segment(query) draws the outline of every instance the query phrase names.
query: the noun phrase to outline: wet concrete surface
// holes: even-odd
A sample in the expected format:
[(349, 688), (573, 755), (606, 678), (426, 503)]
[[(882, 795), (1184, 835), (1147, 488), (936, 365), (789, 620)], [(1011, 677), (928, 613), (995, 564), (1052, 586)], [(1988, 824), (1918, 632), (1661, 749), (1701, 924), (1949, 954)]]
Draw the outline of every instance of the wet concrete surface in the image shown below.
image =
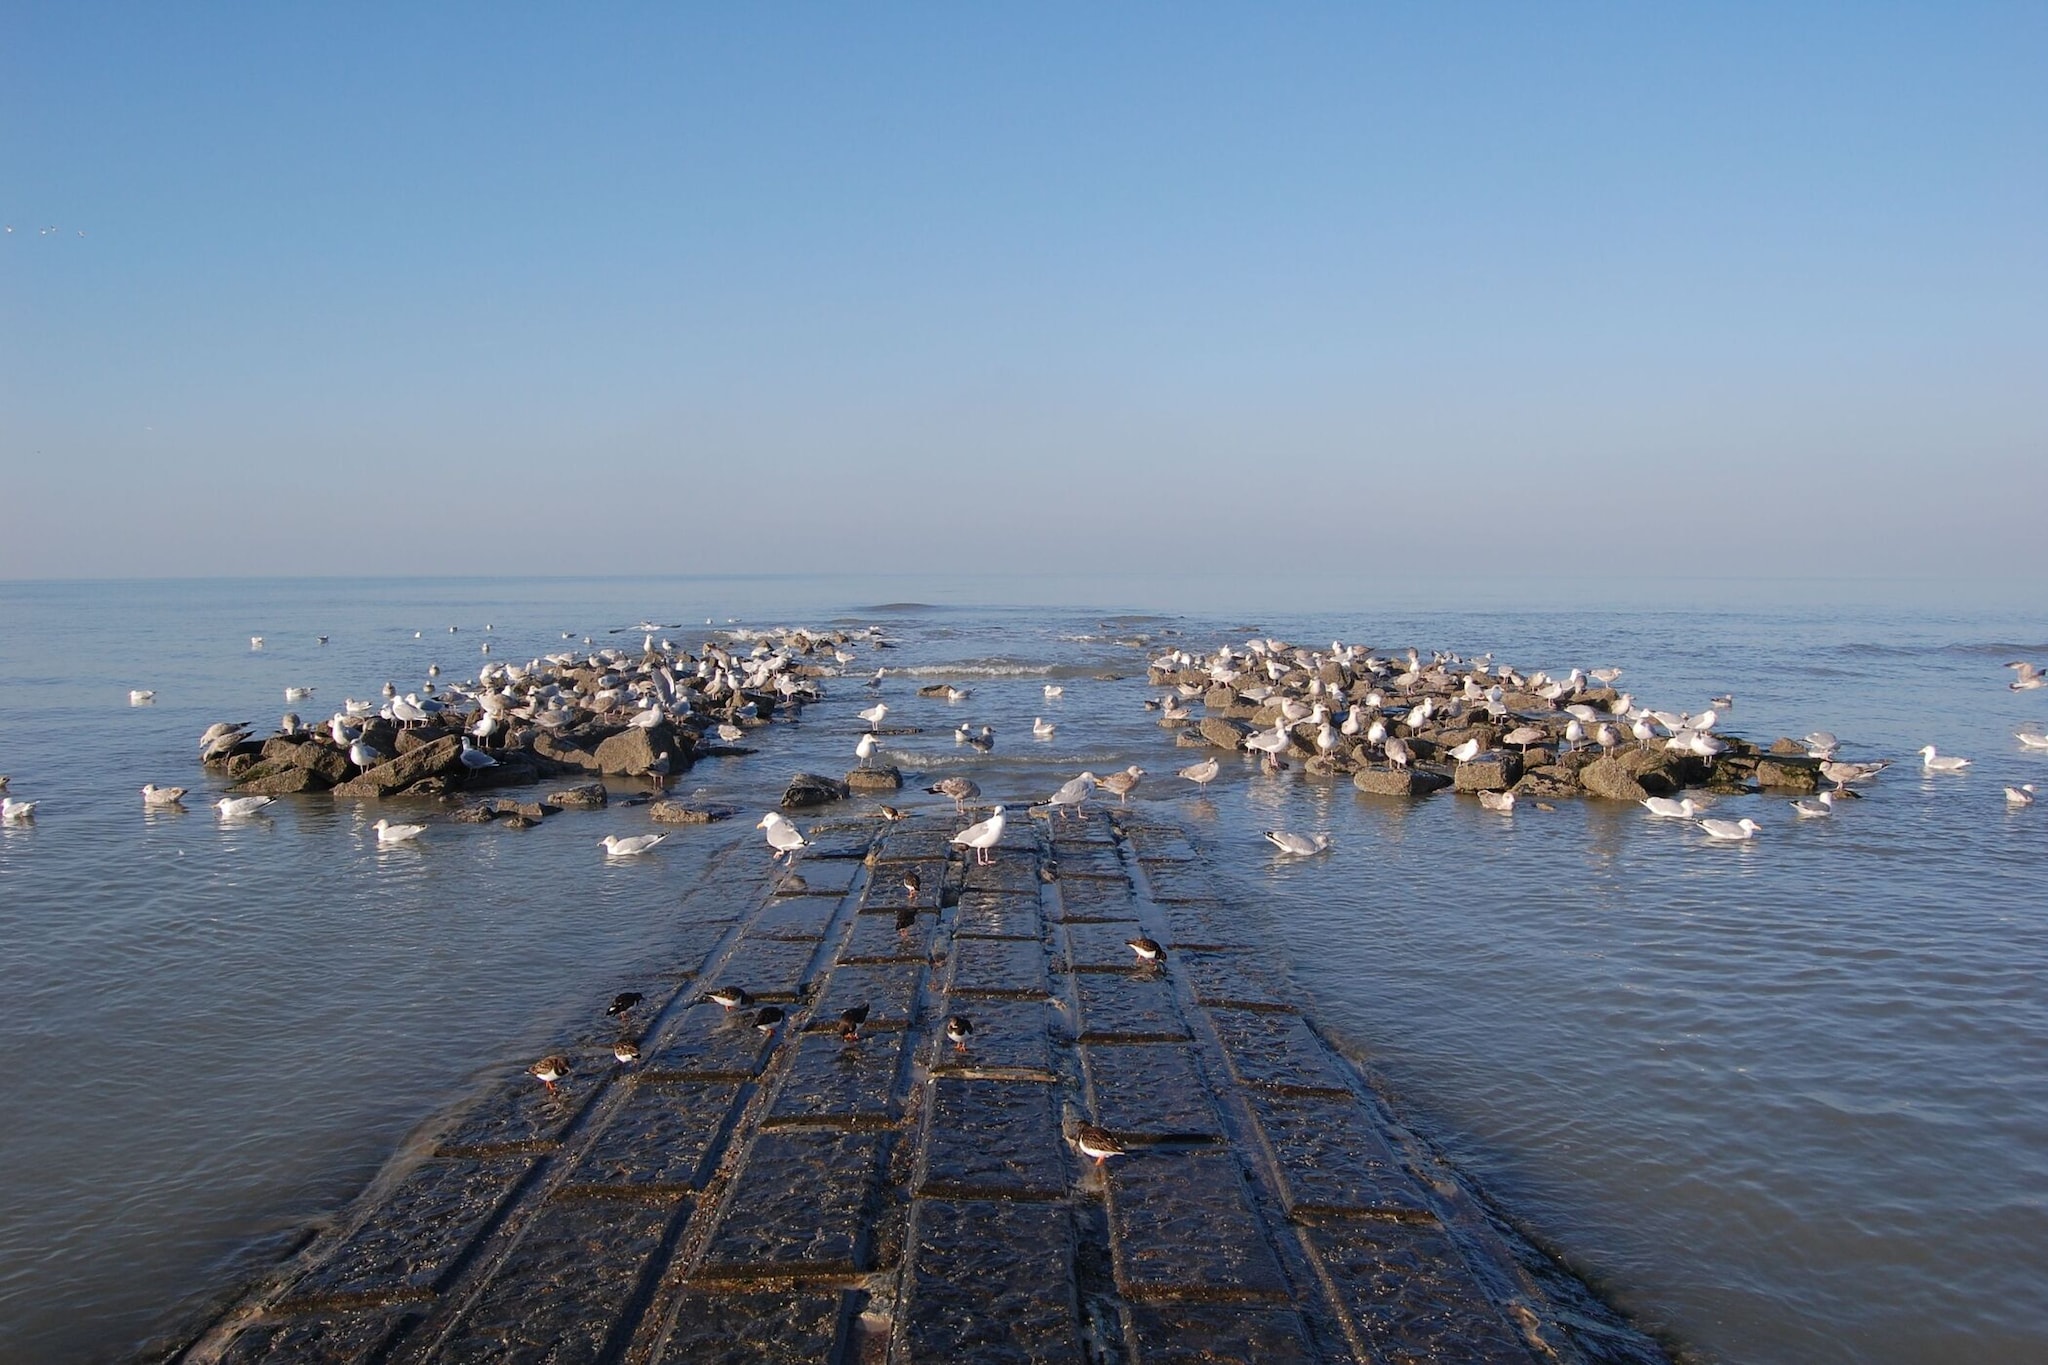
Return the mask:
[[(599, 1028), (564, 1041), (570, 1072), (550, 1091), (510, 1059), (470, 1102), (433, 1121), (362, 1199), (169, 1359), (411, 1365), (446, 1362), (1069, 1362), (1664, 1361), (1663, 1352), (1520, 1238), (1420, 1140), (1392, 1120), (1366, 1081), (1306, 1020), (1279, 964), (1245, 946), (1185, 832), (1132, 813), (1011, 822), (991, 868), (961, 861), (936, 825), (825, 824), (792, 868), (772, 868), (689, 941), (705, 950), (646, 993), (639, 1064), (617, 1062)], [(769, 1029), (707, 999), (717, 986), (739, 986), (788, 1013)], [(1126, 1152), (1098, 1165), (1073, 1142), (1081, 1123), (1103, 1128)], [(1141, 934), (1166, 946), (1147, 964), (1126, 945)], [(964, 1046), (944, 1036), (954, 1015), (975, 1023)], [(849, 1032), (840, 1012), (864, 1006), (867, 1016)]]

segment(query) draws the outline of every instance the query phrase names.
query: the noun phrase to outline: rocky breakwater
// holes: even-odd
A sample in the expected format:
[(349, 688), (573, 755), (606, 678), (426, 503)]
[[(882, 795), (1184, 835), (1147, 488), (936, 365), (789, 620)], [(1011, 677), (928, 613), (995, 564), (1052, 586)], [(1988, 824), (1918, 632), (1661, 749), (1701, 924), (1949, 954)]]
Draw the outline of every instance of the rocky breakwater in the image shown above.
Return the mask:
[(1348, 775), (1362, 792), (1414, 796), (1446, 788), (1544, 799), (1580, 796), (1636, 801), (1693, 787), (1721, 793), (1773, 789), (1796, 793), (1817, 791), (1825, 755), (1787, 738), (1763, 747), (1719, 729), (1732, 699), (1681, 712), (1649, 708), (1615, 686), (1622, 670), (1573, 668), (1563, 676), (1496, 665), (1489, 655), (1466, 659), (1450, 653), (1390, 655), (1340, 643), (1323, 652), (1269, 639), (1204, 655), (1177, 652), (1151, 660), (1149, 680), (1167, 694), (1151, 703), (1184, 746), (1251, 751), (1275, 767), (1298, 763), (1311, 774)]
[(470, 681), (443, 684), (433, 676), (408, 693), (387, 682), (382, 704), (351, 699), (330, 718), (308, 725), (292, 714), (269, 736), (258, 736), (248, 723), (217, 723), (201, 739), (202, 762), (241, 795), (323, 792), (356, 798), (443, 798), (567, 777), (640, 776), (659, 780), (685, 770), (703, 753), (747, 753), (732, 746), (747, 733), (820, 697), (818, 679), (833, 674), (851, 639), (846, 633), (783, 630), (728, 644), (709, 641), (694, 653), (648, 636), (638, 652), (615, 648), (555, 653), (526, 664), (488, 664)]

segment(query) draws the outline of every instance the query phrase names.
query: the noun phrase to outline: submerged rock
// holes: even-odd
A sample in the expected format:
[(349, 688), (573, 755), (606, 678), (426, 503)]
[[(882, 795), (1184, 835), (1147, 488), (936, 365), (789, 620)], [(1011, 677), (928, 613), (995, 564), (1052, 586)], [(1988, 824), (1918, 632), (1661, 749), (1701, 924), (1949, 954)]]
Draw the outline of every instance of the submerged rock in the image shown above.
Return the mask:
[(800, 773), (793, 777), (781, 800), (781, 806), (786, 809), (807, 808), (845, 799), (850, 795), (850, 789), (846, 783), (818, 774)]
[(608, 789), (601, 783), (589, 783), (575, 787), (559, 790), (548, 794), (543, 798), (546, 803), (561, 809), (601, 809), (606, 807), (608, 800)]
[(903, 784), (900, 771), (891, 765), (865, 768), (856, 768), (849, 771), (846, 777), (845, 784), (849, 791), (899, 791)]
[(675, 825), (700, 825), (725, 820), (738, 813), (735, 807), (720, 805), (703, 805), (693, 806), (672, 800), (657, 800), (647, 806), (647, 814), (654, 822)]

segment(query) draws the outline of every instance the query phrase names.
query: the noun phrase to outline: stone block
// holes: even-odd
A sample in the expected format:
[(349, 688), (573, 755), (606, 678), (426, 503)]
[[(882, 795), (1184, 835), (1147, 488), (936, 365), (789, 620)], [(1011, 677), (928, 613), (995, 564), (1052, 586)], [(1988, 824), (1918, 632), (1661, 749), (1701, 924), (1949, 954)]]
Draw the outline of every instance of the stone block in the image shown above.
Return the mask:
[(1043, 997), (1048, 991), (1046, 955), (1042, 943), (1033, 940), (957, 939), (953, 946), (952, 966), (948, 986), (951, 993), (965, 995)]
[(941, 1030), (945, 1019), (963, 1014), (974, 1024), (975, 1033), (963, 1051), (940, 1037), (934, 1044), (929, 1068), (936, 1074), (961, 1073), (1051, 1079), (1052, 1071), (1050, 1030), (1057, 1013), (1044, 998), (1022, 999), (960, 998), (948, 997), (937, 1016)]
[(918, 1193), (923, 1197), (1050, 1200), (1063, 1198), (1067, 1188), (1067, 1170), (1058, 1122), (1053, 1109), (1053, 1086), (1039, 1082), (941, 1077), (931, 1081), (929, 1122), (916, 1176)]
[(1288, 1286), (1263, 1229), (1248, 1204), (1234, 1154), (1222, 1150), (1154, 1148), (1112, 1161), (1106, 1171), (1113, 1262), (1117, 1287), (1132, 1301), (1280, 1302), (1288, 1297)]
[(1252, 1090), (1246, 1092), (1280, 1181), (1286, 1208), (1296, 1218), (1322, 1214), (1367, 1215), (1425, 1220), (1435, 1219), (1424, 1194), (1367, 1111), (1353, 1099)]
[(802, 878), (802, 895), (842, 897), (850, 890), (861, 869), (857, 859), (819, 855), (815, 849), (800, 854), (789, 866), (784, 876)]
[(294, 1315), (268, 1313), (238, 1333), (218, 1358), (220, 1365), (349, 1365), (370, 1365), (385, 1359), (388, 1346), (419, 1320), (420, 1309), (369, 1308), (361, 1310), (327, 1309)]
[(1056, 884), (1057, 902), (1056, 918), (1068, 921), (1087, 921), (1110, 922), (1135, 919), (1138, 913), (1135, 896), (1127, 878), (1062, 880)]
[(740, 986), (761, 999), (786, 1003), (800, 996), (810, 981), (812, 961), (820, 947), (815, 941), (768, 939), (748, 935), (743, 937), (733, 952), (717, 971), (715, 984)]
[(956, 937), (1022, 938), (1036, 941), (1042, 938), (1044, 925), (1042, 908), (1035, 890), (1029, 894), (1009, 894), (996, 892), (970, 891), (961, 896), (952, 930)]
[(1147, 1042), (1183, 1040), (1189, 1036), (1170, 983), (1156, 966), (1146, 974), (1092, 973), (1077, 975), (1074, 980), (1080, 1003), (1080, 1042)]
[(879, 1030), (906, 1029), (914, 1017), (923, 968), (922, 962), (895, 963), (842, 965), (833, 972), (812, 1014), (812, 1027), (837, 1029), (840, 1011), (865, 1004), (871, 1012), (864, 1028)]
[(1261, 1365), (1313, 1361), (1321, 1358), (1311, 1348), (1301, 1315), (1293, 1309), (1238, 1305), (1137, 1303), (1127, 1307), (1125, 1343), (1133, 1365), (1220, 1365), (1257, 1362)]
[(1216, 1008), (1209, 1014), (1220, 1036), (1232, 1072), (1243, 1084), (1280, 1090), (1352, 1095), (1350, 1072), (1297, 1015)]
[(1358, 1220), (1303, 1229), (1303, 1237), (1333, 1287), (1347, 1337), (1358, 1359), (1456, 1361), (1466, 1365), (1532, 1365), (1537, 1358), (1480, 1288), (1452, 1240), (1440, 1226), (1396, 1221)]
[(649, 1201), (609, 1198), (557, 1198), (547, 1202), (473, 1300), (437, 1342), (431, 1359), (453, 1365), (572, 1365), (604, 1359), (630, 1336), (634, 1322), (624, 1313), (651, 1276), (671, 1228), (684, 1213), (679, 1200)]
[(952, 835), (971, 821), (963, 819), (956, 823), (948, 812), (943, 821), (918, 828), (892, 830), (884, 838), (874, 858), (878, 864), (896, 864), (906, 862), (942, 862), (950, 855)]
[(912, 904), (902, 880), (907, 872), (915, 872), (921, 882), (915, 908), (938, 909), (940, 889), (946, 880), (948, 865), (942, 858), (908, 859), (875, 863), (870, 881), (862, 897), (861, 908), (863, 913), (888, 913)]
[(967, 892), (994, 892), (1037, 895), (1040, 882), (1035, 858), (1021, 852), (999, 852), (995, 863), (983, 865), (970, 859), (965, 863), (963, 889)]
[(1167, 827), (1135, 828), (1127, 827), (1126, 832), (1130, 838), (1141, 866), (1160, 864), (1185, 864), (1198, 862), (1200, 855), (1186, 837), (1177, 830)]
[(908, 1361), (956, 1362), (960, 1365), (1085, 1365), (1084, 1333), (1074, 1289), (1074, 1235), (1070, 1213), (1063, 1205), (921, 1200), (914, 1211), (904, 1305), (898, 1315), (896, 1357)]
[(610, 1057), (571, 1056), (571, 1073), (557, 1082), (553, 1093), (522, 1068), (506, 1070), (492, 1090), (457, 1120), (438, 1142), (437, 1153), (443, 1156), (472, 1156), (551, 1150), (584, 1112), (611, 1072)]
[(794, 1055), (763, 1127), (796, 1127), (881, 1128), (893, 1122), (900, 1112), (895, 1093), (897, 1078), (908, 1035), (904, 1030), (864, 1035), (850, 1043), (835, 1032), (808, 1033), (795, 1040)]
[(703, 1000), (684, 1011), (669, 1032), (652, 1048), (645, 1049), (638, 1080), (644, 1084), (649, 1080), (748, 1081), (760, 1074), (773, 1045), (773, 1039), (751, 1026), (752, 1010), (738, 1009), (729, 1012), (715, 1004)]
[(568, 1177), (570, 1185), (658, 1191), (699, 1190), (709, 1177), (741, 1098), (742, 1086), (734, 1082), (674, 1083), (643, 1081), (634, 1085), (623, 1103), (615, 1109)]
[(846, 1337), (847, 1306), (845, 1293), (837, 1289), (797, 1286), (762, 1290), (688, 1291), (680, 1295), (674, 1320), (655, 1359), (661, 1365), (813, 1365), (841, 1358), (839, 1347)]
[(1092, 843), (1069, 840), (1056, 836), (1051, 855), (1060, 880), (1127, 880), (1118, 847), (1112, 843)]
[(1175, 950), (1175, 961), (1184, 952), (1248, 951), (1257, 935), (1244, 924), (1244, 910), (1220, 901), (1190, 901), (1167, 903), (1161, 907), (1165, 925), (1160, 939)]
[(861, 1274), (871, 1268), (870, 1205), (877, 1187), (887, 1133), (790, 1128), (762, 1132), (753, 1142), (735, 1188), (703, 1254), (698, 1274), (709, 1278), (834, 1277)]
[(898, 928), (895, 914), (856, 914), (850, 932), (839, 953), (840, 964), (895, 962), (926, 962), (931, 956), (939, 918), (934, 910), (915, 914), (908, 927)]
[(287, 1289), (284, 1299), (286, 1306), (358, 1305), (428, 1298), (440, 1291), (534, 1165), (536, 1156), (520, 1155), (483, 1160), (429, 1160), (413, 1170), (380, 1201), (367, 1220), (347, 1234), (329, 1255)]
[(1194, 999), (1205, 1005), (1234, 1005), (1240, 1009), (1294, 1009), (1296, 991), (1285, 970), (1261, 954), (1250, 952), (1195, 952), (1183, 949), (1175, 960), (1194, 988)]
[(1095, 1122), (1127, 1143), (1189, 1140), (1210, 1141), (1223, 1136), (1211, 1088), (1202, 1076), (1193, 1049), (1175, 1044), (1085, 1045), (1081, 1050)]
[(1157, 903), (1166, 904), (1191, 901), (1210, 902), (1217, 900), (1217, 887), (1214, 879), (1207, 869), (1198, 865), (1160, 864), (1146, 869), (1152, 899)]
[(760, 909), (747, 927), (747, 935), (767, 938), (816, 941), (824, 936), (839, 908), (837, 900), (819, 896), (800, 895), (771, 901)]

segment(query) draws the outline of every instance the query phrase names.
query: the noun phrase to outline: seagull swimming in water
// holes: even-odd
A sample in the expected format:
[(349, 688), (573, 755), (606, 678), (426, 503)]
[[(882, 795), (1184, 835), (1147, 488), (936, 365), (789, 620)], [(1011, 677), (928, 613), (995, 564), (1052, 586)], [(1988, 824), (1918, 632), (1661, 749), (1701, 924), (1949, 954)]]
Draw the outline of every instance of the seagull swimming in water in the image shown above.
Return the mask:
[(1971, 760), (1967, 758), (1939, 755), (1935, 746), (1930, 744), (1918, 751), (1923, 758), (1923, 767), (1926, 772), (1959, 772), (1971, 764)]
[(2029, 783), (2016, 787), (2009, 786), (2004, 788), (2005, 800), (2009, 806), (2024, 807), (2034, 803), (2036, 790), (2035, 784)]
[(1324, 832), (1311, 836), (1305, 836), (1284, 831), (1264, 831), (1264, 837), (1282, 853), (1295, 856), (1310, 856), (1324, 852), (1330, 847), (1330, 836)]
[(669, 837), (666, 833), (626, 837), (608, 835), (598, 841), (606, 850), (606, 857), (611, 858), (633, 856), (648, 852)]
[(132, 689), (129, 694), (129, 702), (131, 706), (144, 706), (154, 702), (156, 695), (154, 691), (143, 689)]
[(188, 790), (181, 787), (159, 787), (152, 783), (140, 788), (145, 807), (162, 808), (179, 805)]
[(393, 824), (381, 817), (372, 827), (376, 832), (379, 846), (413, 841), (426, 831), (427, 826), (423, 824)]
[(275, 798), (270, 796), (224, 797), (213, 803), (221, 818), (230, 820), (253, 816), (274, 802)]
[(1696, 822), (1711, 839), (1721, 841), (1746, 841), (1752, 839), (1762, 828), (1755, 820), (1745, 817), (1739, 821), (1733, 822), (1721, 819), (1703, 819)]

